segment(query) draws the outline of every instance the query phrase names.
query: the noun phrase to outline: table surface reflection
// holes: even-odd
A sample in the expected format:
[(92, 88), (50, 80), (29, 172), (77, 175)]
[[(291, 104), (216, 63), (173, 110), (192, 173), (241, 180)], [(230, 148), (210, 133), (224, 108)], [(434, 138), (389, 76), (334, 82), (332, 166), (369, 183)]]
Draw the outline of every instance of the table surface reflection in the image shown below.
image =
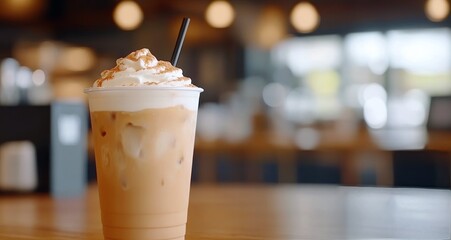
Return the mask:
[[(451, 192), (447, 190), (354, 187), (346, 187), (315, 185), (193, 185), (191, 195), (186, 240), (208, 239), (217, 240), (238, 239), (248, 240), (265, 239), (402, 239), (450, 239), (451, 219)], [(0, 195), (0, 239), (78, 239), (99, 240), (103, 239), (101, 230), (100, 213), (96, 186), (90, 186), (85, 195), (77, 198), (53, 199), (47, 195)]]

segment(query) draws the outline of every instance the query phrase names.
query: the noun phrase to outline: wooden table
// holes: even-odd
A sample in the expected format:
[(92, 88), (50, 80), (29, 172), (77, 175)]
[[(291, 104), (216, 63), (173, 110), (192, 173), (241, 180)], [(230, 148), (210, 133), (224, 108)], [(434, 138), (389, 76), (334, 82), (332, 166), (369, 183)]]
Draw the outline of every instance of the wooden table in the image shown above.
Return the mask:
[[(366, 188), (302, 185), (193, 185), (191, 194), (187, 235), (187, 240), (208, 239), (216, 240), (239, 239), (246, 240), (291, 239), (450, 239), (451, 217), (451, 191), (445, 190), (375, 188)], [(0, 239), (41, 239), (46, 240), (59, 239), (73, 239), (102, 240), (100, 216), (96, 186), (90, 186), (85, 196), (68, 199), (53, 199), (46, 195), (0, 196)]]

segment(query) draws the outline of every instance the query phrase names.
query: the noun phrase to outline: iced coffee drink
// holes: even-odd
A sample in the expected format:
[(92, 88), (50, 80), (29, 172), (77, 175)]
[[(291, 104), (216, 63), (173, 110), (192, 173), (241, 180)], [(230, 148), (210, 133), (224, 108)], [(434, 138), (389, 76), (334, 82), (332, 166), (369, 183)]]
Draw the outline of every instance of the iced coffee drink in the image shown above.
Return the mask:
[(93, 87), (87, 90), (92, 124), (102, 220), (105, 239), (149, 240), (184, 239), (188, 204), (198, 102), (201, 89), (191, 84), (191, 80), (183, 75), (181, 70), (164, 61), (159, 61), (146, 49), (141, 49), (117, 61), (117, 66), (102, 73), (101, 78), (96, 81)]

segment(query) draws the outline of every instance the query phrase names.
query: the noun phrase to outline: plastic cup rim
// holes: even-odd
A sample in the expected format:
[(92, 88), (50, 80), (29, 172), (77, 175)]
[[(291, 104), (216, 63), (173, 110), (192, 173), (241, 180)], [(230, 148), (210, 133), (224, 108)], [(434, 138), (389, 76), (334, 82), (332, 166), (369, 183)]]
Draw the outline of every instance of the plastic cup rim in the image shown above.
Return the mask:
[(91, 87), (84, 89), (84, 93), (99, 92), (106, 91), (104, 92), (113, 91), (125, 91), (123, 90), (129, 91), (150, 90), (158, 90), (156, 91), (163, 90), (168, 90), (185, 91), (202, 92), (205, 90), (204, 89), (197, 87), (184, 87), (164, 86), (120, 86), (118, 87)]

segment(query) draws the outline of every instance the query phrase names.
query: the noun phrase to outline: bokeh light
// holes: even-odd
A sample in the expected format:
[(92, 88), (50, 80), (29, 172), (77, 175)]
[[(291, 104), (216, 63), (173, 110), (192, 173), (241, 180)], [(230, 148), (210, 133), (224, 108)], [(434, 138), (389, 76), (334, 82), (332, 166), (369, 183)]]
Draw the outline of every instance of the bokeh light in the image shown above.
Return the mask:
[(32, 74), (32, 79), (33, 83), (35, 86), (39, 86), (43, 85), (46, 79), (46, 77), (44, 71), (40, 69), (36, 69)]
[(61, 63), (64, 69), (71, 71), (84, 71), (88, 70), (94, 66), (95, 62), (95, 55), (91, 49), (84, 47), (69, 47), (63, 51), (61, 58)]
[(388, 115), (386, 102), (384, 101), (380, 98), (372, 98), (365, 102), (364, 107), (364, 118), (367, 124), (370, 128), (377, 129), (383, 128), (386, 124)]
[(289, 92), (285, 100), (284, 107), (284, 117), (288, 120), (292, 122), (297, 124), (304, 125), (312, 124), (316, 119), (316, 112), (315, 114), (316, 103), (312, 97), (305, 89), (301, 88), (295, 88)]
[(36, 19), (45, 14), (45, 13), (50, 1), (46, 0), (0, 0), (0, 13), (1, 17), (11, 20), (17, 21)]
[(297, 146), (301, 149), (310, 150), (316, 148), (319, 144), (321, 136), (317, 130), (313, 128), (309, 128), (305, 127), (307, 128), (301, 128), (297, 130), (294, 137), (294, 141), (296, 145)]
[(282, 84), (278, 83), (269, 83), (269, 84), (265, 86), (262, 93), (263, 95), (263, 99), (265, 103), (266, 104), (271, 107), (277, 107), (283, 105), (285, 101), (287, 94), (287, 90)]
[(143, 19), (143, 13), (140, 6), (135, 2), (134, 1), (130, 1), (126, 0), (128, 1), (123, 1), (118, 4), (114, 10), (113, 15), (114, 20), (118, 27), (124, 30), (133, 30), (135, 29), (142, 23)]
[(291, 13), (290, 19), (292, 24), (295, 28), (298, 31), (302, 33), (308, 33), (312, 32), (318, 27), (320, 22), (320, 18), (319, 14), (315, 8), (311, 3), (305, 2), (301, 2), (296, 5), (293, 9)]
[(387, 98), (387, 93), (383, 86), (377, 83), (372, 83), (364, 87), (359, 95), (359, 102), (361, 102), (363, 106), (364, 115), (364, 119), (367, 124), (370, 128), (377, 129), (383, 128), (387, 123), (388, 119)]
[(16, 83), (19, 88), (26, 89), (30, 87), (32, 83), (31, 78), (32, 80), (32, 74), (31, 70), (27, 67), (26, 67), (23, 66), (18, 68), (17, 75)]
[(426, 15), (428, 19), (434, 22), (439, 22), (444, 20), (449, 14), (450, 7), (448, 1), (446, 0), (429, 0), (426, 2), (425, 11)]
[(206, 20), (210, 26), (217, 28), (225, 28), (231, 25), (234, 20), (235, 16), (235, 12), (232, 6), (229, 2), (220, 0), (221, 1), (213, 1), (207, 8), (205, 14), (205, 15)]
[(286, 32), (286, 28), (285, 15), (281, 9), (273, 6), (269, 6), (262, 10), (257, 26), (257, 30), (256, 32), (258, 42), (261, 47), (269, 49), (283, 39), (287, 33)]
[(382, 85), (377, 83), (373, 83), (366, 85), (362, 90), (361, 88), (361, 93), (359, 93), (359, 102), (363, 105), (366, 103), (364, 102), (371, 100), (369, 99), (377, 98), (382, 100), (385, 102), (387, 99), (387, 95), (386, 91)]

